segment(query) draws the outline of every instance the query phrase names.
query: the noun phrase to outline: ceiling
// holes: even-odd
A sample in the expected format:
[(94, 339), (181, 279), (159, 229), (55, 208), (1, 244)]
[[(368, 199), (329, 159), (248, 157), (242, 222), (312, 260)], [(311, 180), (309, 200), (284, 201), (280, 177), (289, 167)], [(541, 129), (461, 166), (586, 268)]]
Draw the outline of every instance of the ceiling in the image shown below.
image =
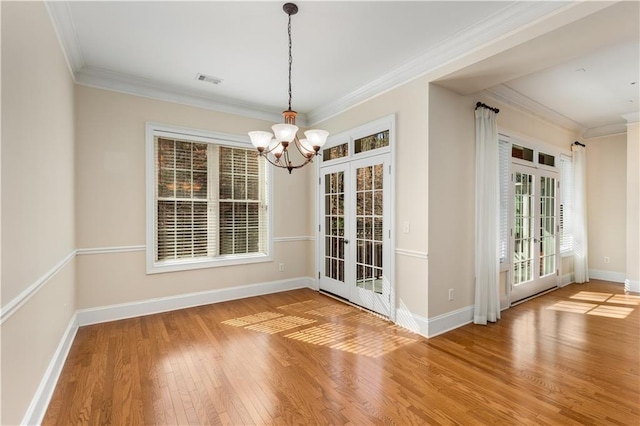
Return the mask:
[[(154, 1), (132, 2), (75, 1), (71, 2), (48, 2), (48, 7), (77, 83), (277, 121), (287, 105), (287, 17), (280, 2), (174, 2)], [(293, 108), (301, 113), (302, 124), (317, 122), (402, 83), (459, 58), (498, 39), (567, 8), (568, 2), (511, 2), (507, 1), (317, 2), (298, 1), (299, 13), (292, 17), (293, 57)], [(464, 95), (482, 90), (495, 97), (537, 111), (565, 125), (587, 132), (594, 129), (611, 129), (624, 123), (623, 115), (638, 112), (640, 48), (638, 2), (627, 2), (600, 10), (571, 24), (575, 28), (561, 28), (516, 47), (483, 59), (442, 77), (438, 83)], [(205, 83), (196, 79), (198, 73), (222, 79), (220, 84)]]

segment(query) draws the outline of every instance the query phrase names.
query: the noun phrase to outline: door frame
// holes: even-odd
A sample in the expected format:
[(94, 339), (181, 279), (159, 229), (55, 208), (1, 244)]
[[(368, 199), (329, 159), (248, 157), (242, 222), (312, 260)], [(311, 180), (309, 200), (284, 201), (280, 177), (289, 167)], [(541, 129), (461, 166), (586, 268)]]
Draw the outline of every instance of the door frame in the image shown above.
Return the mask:
[[(396, 321), (397, 302), (395, 260), (396, 243), (395, 194), (395, 148), (396, 142), (395, 123), (396, 119), (395, 113), (364, 124), (334, 135), (330, 136), (322, 151), (343, 144), (347, 144), (348, 154), (343, 157), (325, 161), (320, 155), (315, 162), (315, 198), (316, 202), (314, 226), (315, 242), (315, 287), (320, 289), (320, 278), (324, 261), (321, 256), (323, 243), (321, 223), (324, 214), (320, 211), (320, 197), (323, 193), (321, 186), (321, 169), (330, 165), (345, 163), (350, 163), (355, 160), (379, 155), (385, 153), (389, 153), (389, 165), (390, 169), (388, 189), (390, 198), (390, 205), (388, 215), (388, 223), (385, 227), (385, 232), (389, 237), (389, 268), (388, 275), (390, 283), (389, 308), (389, 319), (394, 322)], [(389, 146), (355, 154), (355, 140), (386, 130), (389, 130)]]
[[(560, 246), (559, 223), (560, 175), (557, 171), (546, 168), (541, 168), (523, 164), (513, 163), (510, 168), (510, 187), (509, 191), (510, 197), (510, 209), (509, 227), (511, 231), (509, 238), (509, 270), (507, 286), (509, 290), (509, 302), (510, 306), (520, 303), (536, 295), (558, 288), (560, 283), (560, 273), (562, 258), (560, 254)], [(540, 221), (540, 192), (539, 183), (540, 177), (550, 177), (555, 179), (555, 215), (556, 237), (555, 244), (556, 248), (555, 259), (555, 278), (547, 276), (534, 278), (533, 282), (534, 289), (532, 293), (514, 300), (514, 287), (513, 283), (514, 275), (514, 269), (513, 254), (514, 250), (515, 206), (515, 185), (514, 178), (516, 172), (528, 173), (534, 176), (533, 182), (534, 186), (534, 203), (533, 207), (534, 215), (532, 219), (534, 223), (533, 231), (534, 245), (533, 269), (534, 277), (539, 274), (539, 266), (540, 258), (539, 254), (536, 250), (536, 246), (539, 242)], [(546, 277), (547, 285), (540, 280)]]

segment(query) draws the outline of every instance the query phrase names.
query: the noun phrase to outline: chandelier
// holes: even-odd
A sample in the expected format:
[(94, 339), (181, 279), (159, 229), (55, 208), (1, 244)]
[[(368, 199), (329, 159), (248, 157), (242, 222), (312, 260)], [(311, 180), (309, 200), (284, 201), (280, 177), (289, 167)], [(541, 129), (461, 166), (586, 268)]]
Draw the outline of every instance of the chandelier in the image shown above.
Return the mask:
[[(292, 89), (291, 80), (292, 58), (291, 17), (298, 12), (298, 7), (292, 3), (283, 4), (283, 11), (288, 15), (288, 47), (289, 51), (288, 70), (288, 109), (282, 113), (284, 118), (284, 123), (272, 125), (273, 134), (265, 131), (253, 131), (248, 133), (252, 143), (257, 149), (260, 156), (264, 157), (274, 166), (287, 169), (290, 174), (292, 170), (300, 168), (311, 162), (315, 156), (320, 154), (320, 150), (325, 143), (329, 133), (324, 130), (312, 129), (304, 132), (305, 138), (299, 140), (297, 133), (299, 129), (295, 124), (297, 112), (291, 109), (292, 99)], [(300, 162), (295, 165), (289, 155), (289, 147), (295, 146), (301, 157)]]

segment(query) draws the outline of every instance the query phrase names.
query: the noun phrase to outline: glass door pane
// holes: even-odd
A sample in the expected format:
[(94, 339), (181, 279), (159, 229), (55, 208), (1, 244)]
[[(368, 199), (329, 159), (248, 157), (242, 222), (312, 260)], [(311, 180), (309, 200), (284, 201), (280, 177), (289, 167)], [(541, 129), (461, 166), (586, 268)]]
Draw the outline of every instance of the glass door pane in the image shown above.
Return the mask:
[(513, 264), (513, 284), (518, 285), (533, 279), (534, 245), (534, 181), (532, 175), (524, 172), (516, 172), (514, 178), (515, 190), (514, 229), (513, 227), (514, 241)]
[(356, 286), (379, 294), (383, 293), (382, 279), (383, 275), (383, 188), (383, 164), (374, 165), (356, 168)]
[(325, 248), (324, 252), (325, 266), (325, 276), (341, 282), (345, 282), (345, 252), (344, 248), (345, 242), (345, 216), (344, 212), (345, 196), (344, 171), (340, 171), (331, 173), (325, 175), (324, 202), (325, 207), (324, 216), (325, 225), (324, 230)]
[(542, 176), (540, 179), (540, 214), (539, 218), (540, 228), (540, 239), (539, 243), (540, 251), (540, 267), (539, 276), (542, 277), (556, 273), (556, 232), (557, 228), (556, 223), (556, 178)]

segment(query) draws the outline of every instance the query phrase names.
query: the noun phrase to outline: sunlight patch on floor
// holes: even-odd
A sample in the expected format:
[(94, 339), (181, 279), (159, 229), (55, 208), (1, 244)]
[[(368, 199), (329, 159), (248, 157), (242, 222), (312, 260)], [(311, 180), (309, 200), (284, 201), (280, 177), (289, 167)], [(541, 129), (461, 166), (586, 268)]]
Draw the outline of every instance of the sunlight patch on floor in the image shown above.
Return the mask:
[(356, 333), (357, 329), (354, 327), (343, 325), (330, 323), (326, 323), (319, 326), (306, 329), (290, 334), (284, 336), (284, 337), (317, 345), (327, 345), (332, 344), (349, 337)]
[(346, 305), (330, 305), (328, 306), (308, 311), (305, 312), (306, 314), (320, 316), (324, 317), (337, 316), (348, 314), (356, 311), (356, 309), (350, 306)]
[(581, 291), (569, 297), (572, 299), (581, 301), (582, 302), (564, 301), (558, 302), (546, 309), (574, 313), (592, 315), (621, 319), (625, 318), (633, 312), (634, 308), (630, 307), (624, 307), (618, 305), (640, 305), (640, 296), (624, 294), (618, 294), (598, 292)]
[(613, 294), (597, 292), (581, 291), (570, 297), (571, 299), (575, 299), (587, 301), (598, 302), (604, 302), (608, 300)]
[(332, 348), (356, 354), (375, 358), (396, 350), (406, 345), (417, 342), (416, 339), (393, 335), (386, 335), (382, 336), (376, 332), (368, 332), (354, 337), (345, 341), (329, 346)]
[(584, 314), (594, 308), (598, 306), (597, 304), (585, 303), (567, 301), (563, 301), (555, 304), (547, 308), (548, 310), (552, 310), (568, 312)]
[(257, 324), (255, 324), (245, 327), (246, 329), (272, 334), (292, 329), (301, 326), (317, 322), (315, 320), (293, 316), (285, 316)]
[(230, 325), (237, 327), (244, 327), (244, 326), (284, 316), (284, 314), (266, 311), (261, 313), (256, 314), (228, 320), (222, 322), (223, 324)]
[(613, 318), (623, 319), (633, 312), (633, 308), (622, 307), (618, 306), (609, 306), (601, 305), (586, 313), (589, 315), (595, 315)]

